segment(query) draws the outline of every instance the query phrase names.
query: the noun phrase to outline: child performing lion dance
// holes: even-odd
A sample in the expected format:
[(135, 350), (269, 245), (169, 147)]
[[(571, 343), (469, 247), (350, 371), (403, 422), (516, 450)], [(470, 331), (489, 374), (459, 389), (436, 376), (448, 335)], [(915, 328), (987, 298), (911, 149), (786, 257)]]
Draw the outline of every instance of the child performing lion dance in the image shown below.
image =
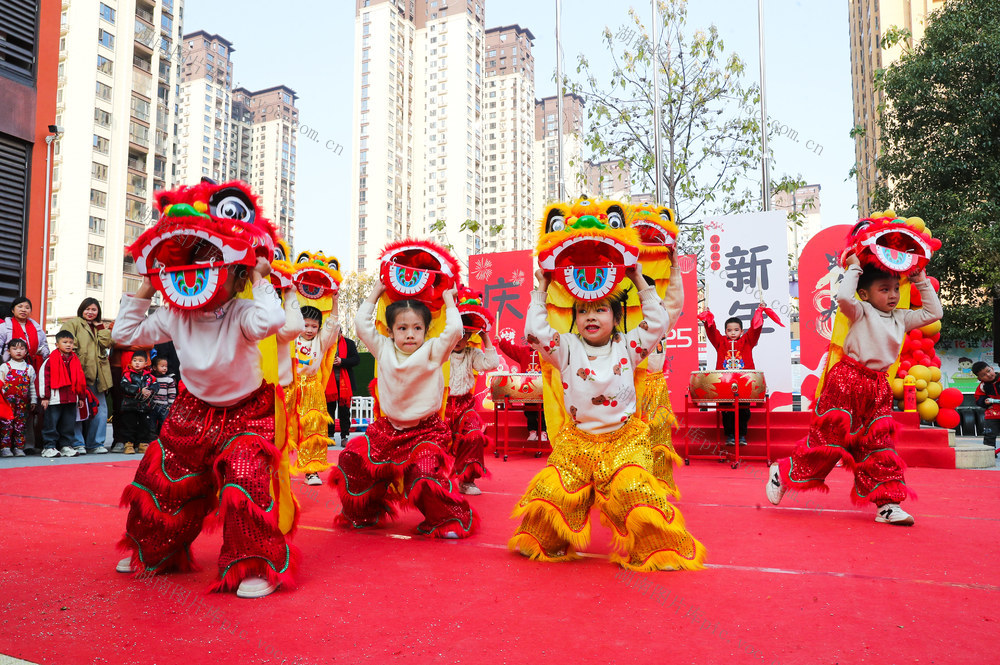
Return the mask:
[[(600, 509), (602, 522), (614, 531), (613, 561), (635, 571), (702, 568), (705, 548), (687, 532), (681, 514), (670, 504), (667, 484), (654, 476), (648, 425), (636, 415), (635, 369), (662, 338), (669, 321), (655, 288), (647, 287), (637, 262), (636, 233), (626, 228), (624, 213), (618, 205), (600, 205), (596, 211), (589, 202), (580, 211), (556, 204), (547, 211), (540, 247), (537, 283), (526, 318), (525, 336), (550, 367), (551, 385), (546, 383), (546, 408), (553, 450), (546, 467), (533, 478), (512, 515), (522, 519), (508, 547), (530, 558), (551, 561), (571, 560), (590, 541), (589, 510), (595, 502)], [(624, 334), (617, 329), (624, 324), (624, 298), (614, 290), (625, 276), (643, 289), (639, 292), (642, 320)], [(572, 293), (571, 327), (577, 328), (577, 334), (560, 333), (550, 325), (545, 300), (560, 301)]]

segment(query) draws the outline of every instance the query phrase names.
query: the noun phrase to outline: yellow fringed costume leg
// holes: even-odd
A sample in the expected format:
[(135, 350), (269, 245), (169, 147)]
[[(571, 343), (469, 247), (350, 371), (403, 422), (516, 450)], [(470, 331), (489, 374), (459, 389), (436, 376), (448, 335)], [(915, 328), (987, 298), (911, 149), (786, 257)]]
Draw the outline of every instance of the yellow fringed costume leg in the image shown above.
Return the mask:
[(651, 471), (656, 478), (664, 482), (669, 493), (675, 498), (680, 499), (680, 494), (673, 476), (675, 465), (679, 465), (682, 461), (672, 444), (672, 431), (677, 421), (671, 405), (668, 386), (663, 372), (647, 372), (642, 407), (643, 420), (650, 426), (649, 438), (653, 455)]
[(297, 438), (297, 456), (295, 464), (290, 471), (295, 474), (319, 473), (332, 467), (327, 458), (327, 449), (332, 443), (328, 436), (328, 425), (333, 422), (328, 413), (323, 382), (319, 374), (312, 375), (298, 374), (295, 381), (295, 413), (298, 419)]
[(703, 567), (705, 548), (686, 531), (681, 513), (671, 505), (666, 484), (652, 475), (653, 455), (648, 437), (649, 427), (634, 415), (620, 429), (608, 434), (593, 435), (567, 424), (552, 437), (553, 451), (546, 466), (532, 480), (511, 516), (522, 518), (522, 522), (508, 544), (509, 548), (535, 559), (557, 561), (576, 558), (576, 551), (587, 546), (590, 538), (589, 511), (595, 500), (602, 513), (602, 522), (614, 531), (614, 561), (626, 568), (643, 571), (670, 569), (698, 569)]

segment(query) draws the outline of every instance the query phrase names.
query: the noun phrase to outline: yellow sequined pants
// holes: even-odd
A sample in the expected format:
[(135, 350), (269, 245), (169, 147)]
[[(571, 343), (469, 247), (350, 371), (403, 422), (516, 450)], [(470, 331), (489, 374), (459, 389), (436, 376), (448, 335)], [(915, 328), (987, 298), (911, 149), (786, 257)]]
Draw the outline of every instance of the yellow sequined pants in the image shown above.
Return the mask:
[(601, 523), (612, 529), (614, 552), (611, 559), (626, 568), (643, 571), (670, 569), (697, 569), (703, 566), (705, 548), (687, 532), (682, 515), (670, 502), (666, 484), (652, 475), (653, 454), (648, 439), (648, 426), (634, 415), (619, 430), (595, 436), (568, 424), (551, 438), (553, 451), (546, 466), (532, 480), (511, 516), (523, 518), (520, 525), (508, 544), (509, 548), (535, 559), (554, 561), (576, 558), (575, 551), (585, 548), (590, 540), (589, 511), (595, 503), (601, 512)]
[(328, 436), (328, 426), (332, 421), (328, 413), (325, 395), (325, 387), (320, 376), (300, 374), (295, 379), (295, 410), (298, 420), (297, 456), (295, 464), (291, 469), (292, 473), (298, 474), (307, 473), (319, 473), (332, 467), (327, 458), (327, 448), (332, 442)]
[(673, 498), (681, 498), (673, 476), (673, 467), (682, 461), (672, 444), (672, 430), (677, 421), (673, 412), (666, 378), (662, 372), (649, 372), (646, 376), (642, 407), (642, 419), (650, 426), (649, 439), (653, 455), (652, 472), (654, 476), (665, 483)]

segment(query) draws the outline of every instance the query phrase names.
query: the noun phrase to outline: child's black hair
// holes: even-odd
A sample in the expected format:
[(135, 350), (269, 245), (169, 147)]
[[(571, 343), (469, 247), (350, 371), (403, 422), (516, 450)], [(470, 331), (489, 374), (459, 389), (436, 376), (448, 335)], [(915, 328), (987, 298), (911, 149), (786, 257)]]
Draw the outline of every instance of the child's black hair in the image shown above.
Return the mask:
[(859, 278), (857, 289), (869, 289), (876, 280), (891, 278), (896, 278), (896, 276), (890, 273), (885, 272), (873, 266), (864, 267), (862, 274)]
[(57, 342), (62, 339), (68, 338), (76, 340), (74, 334), (68, 330), (61, 330), (54, 336)]
[(960, 363), (971, 363), (973, 362), (971, 358), (964, 357), (960, 357), (958, 361)]
[(132, 358), (139, 357), (146, 358), (148, 361), (149, 357), (148, 352), (144, 350), (138, 350), (134, 352), (133, 351)]
[(429, 328), (432, 318), (432, 313), (426, 304), (417, 300), (408, 299), (394, 302), (387, 306), (385, 312), (386, 322), (391, 331), (394, 326), (395, 320), (399, 314), (406, 310), (414, 310), (422, 319), (426, 328)]
[(978, 375), (981, 371), (990, 367), (990, 365), (983, 361), (977, 361), (972, 365), (971, 369), (973, 374)]
[(21, 347), (23, 346), (26, 350), (28, 347), (27, 342), (23, 339), (15, 338), (8, 341), (6, 347), (8, 351), (15, 347)]
[(318, 308), (311, 306), (303, 306), (300, 311), (304, 320), (312, 320), (322, 324), (322, 313)]
[(734, 323), (739, 325), (741, 332), (744, 327), (741, 319), (737, 317), (729, 317), (725, 322), (723, 329), (724, 332), (730, 323)]
[(152, 362), (154, 367), (156, 366), (161, 362), (167, 363), (169, 367), (169, 362), (167, 358), (162, 356), (161, 356), (159, 357), (154, 358)]

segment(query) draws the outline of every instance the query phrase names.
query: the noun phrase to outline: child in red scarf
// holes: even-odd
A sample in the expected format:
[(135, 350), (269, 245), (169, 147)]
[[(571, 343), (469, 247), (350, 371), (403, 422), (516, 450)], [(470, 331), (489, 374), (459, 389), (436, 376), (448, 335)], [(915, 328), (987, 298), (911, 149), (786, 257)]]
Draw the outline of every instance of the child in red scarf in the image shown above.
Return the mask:
[(45, 422), (43, 432), (44, 449), (42, 453), (42, 457), (75, 456), (76, 452), (73, 447), (77, 410), (84, 408), (87, 393), (86, 380), (81, 363), (73, 351), (74, 337), (71, 332), (63, 330), (56, 335), (57, 352), (50, 355), (43, 364), (39, 376), (39, 394), (42, 406), (45, 410)]

